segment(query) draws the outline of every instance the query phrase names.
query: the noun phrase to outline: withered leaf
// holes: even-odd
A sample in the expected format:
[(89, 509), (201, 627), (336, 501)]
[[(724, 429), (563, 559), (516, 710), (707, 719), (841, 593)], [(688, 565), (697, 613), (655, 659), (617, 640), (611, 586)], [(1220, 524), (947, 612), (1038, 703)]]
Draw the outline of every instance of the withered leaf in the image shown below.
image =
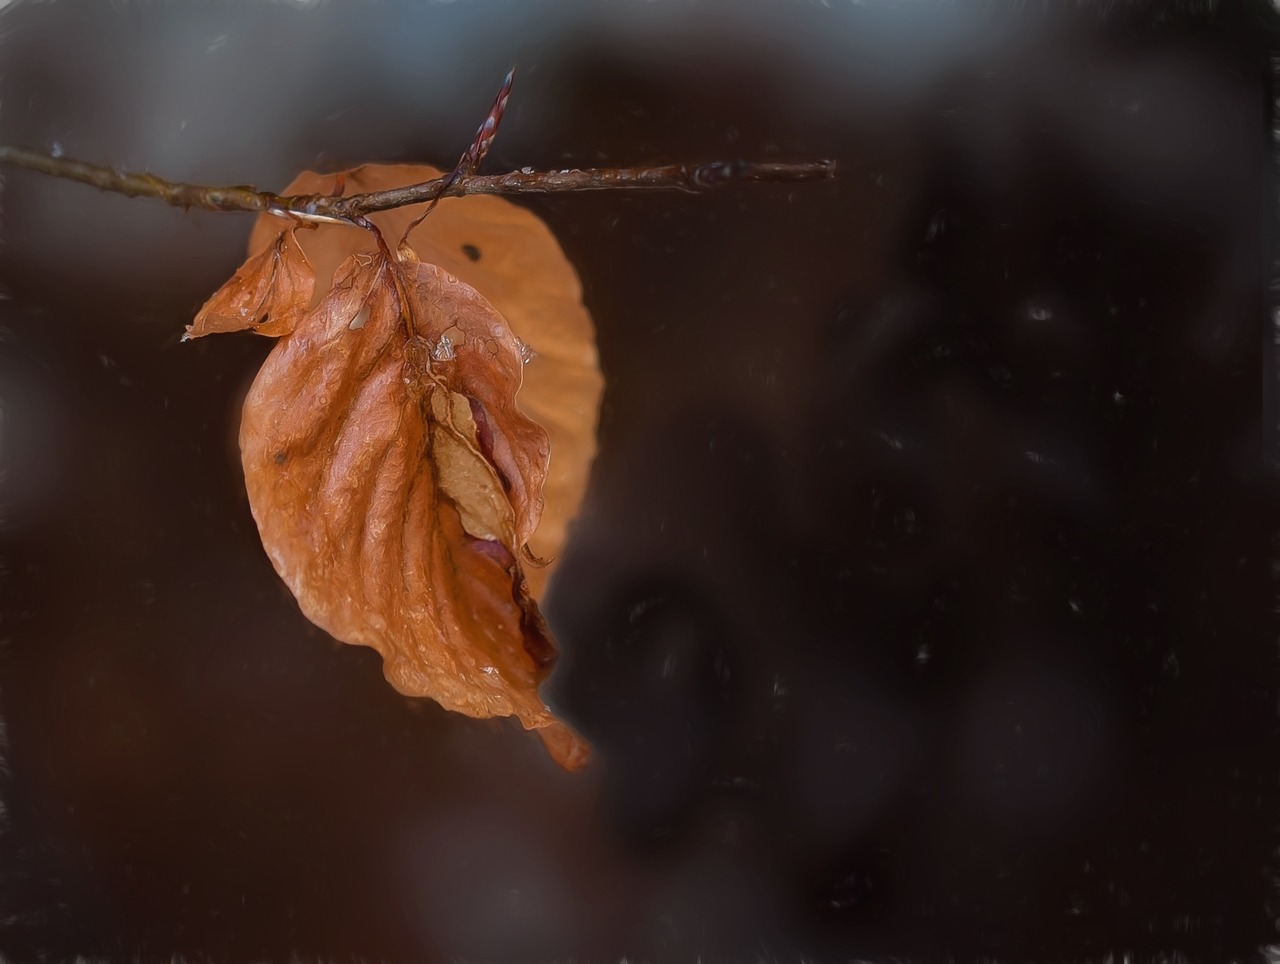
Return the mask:
[(298, 243), (293, 229), (279, 233), (274, 239), (246, 261), (229, 282), (221, 287), (203, 306), (185, 334), (188, 339), (209, 334), (252, 329), (263, 335), (278, 336), (290, 333), (310, 307), (315, 285), (315, 273)]
[[(342, 641), (371, 646), (383, 655), (385, 676), (403, 694), (431, 697), (447, 708), (475, 717), (512, 715), (541, 735), (553, 757), (568, 769), (584, 764), (586, 744), (553, 717), (536, 692), (556, 653), (525, 580), (520, 555), (539, 527), (550, 448), (547, 434), (515, 404), (525, 373), (526, 348), (493, 304), (443, 264), (434, 264), (432, 245), (410, 238), (422, 261), (409, 250), (394, 258), (381, 253), (368, 233), (336, 225), (305, 232), (265, 217), (255, 230), (249, 263), (207, 304), (189, 330), (191, 336), (238, 328), (284, 334), (264, 364), (246, 398), (240, 436), (248, 497), (268, 555), (309, 619)], [(590, 389), (572, 396), (593, 436), (599, 381), (587, 319), (586, 348), (566, 349), (563, 356), (589, 361), (592, 375), (578, 380)], [(571, 299), (583, 320), (575, 276), (544, 226), (537, 222), (573, 283), (532, 304), (553, 306), (544, 328), (566, 325), (557, 309)], [(315, 263), (320, 299), (314, 308), (302, 307), (302, 278)], [(573, 476), (584, 478), (592, 447), (579, 442)], [(362, 168), (345, 175), (348, 191), (370, 190)], [(523, 287), (500, 272), (503, 293)], [(418, 167), (406, 182), (434, 176)], [(308, 192), (306, 174), (289, 191)], [(502, 246), (473, 231), (497, 255)], [(406, 225), (413, 212), (394, 212)], [(382, 225), (394, 239), (395, 224)]]

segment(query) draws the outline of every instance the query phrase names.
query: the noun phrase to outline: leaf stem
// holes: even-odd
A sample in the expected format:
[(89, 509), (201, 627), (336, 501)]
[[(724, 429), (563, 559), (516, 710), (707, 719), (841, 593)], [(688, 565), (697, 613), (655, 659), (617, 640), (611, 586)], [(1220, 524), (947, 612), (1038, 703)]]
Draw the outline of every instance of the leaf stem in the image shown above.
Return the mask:
[(397, 260), (390, 251), (380, 230), (368, 217), (362, 215), (353, 220), (353, 224), (370, 232), (374, 238), (383, 260), (382, 270), (389, 273), (399, 312), (404, 323), (409, 345), (413, 343), (416, 333), (408, 307), (407, 299), (397, 269)]
[(0, 145), (0, 164), (87, 184), (100, 190), (135, 197), (151, 197), (184, 209), (265, 212), (307, 220), (355, 223), (370, 213), (432, 201), (437, 198), (481, 194), (499, 195), (552, 194), (612, 190), (647, 190), (699, 192), (725, 183), (794, 183), (826, 180), (835, 176), (836, 164), (831, 160), (800, 162), (755, 162), (743, 160), (633, 167), (534, 171), (530, 169), (495, 175), (461, 174), (451, 180), (449, 175), (404, 187), (343, 197), (315, 195), (281, 196), (246, 185), (215, 187), (167, 181), (148, 173), (132, 173), (16, 146)]

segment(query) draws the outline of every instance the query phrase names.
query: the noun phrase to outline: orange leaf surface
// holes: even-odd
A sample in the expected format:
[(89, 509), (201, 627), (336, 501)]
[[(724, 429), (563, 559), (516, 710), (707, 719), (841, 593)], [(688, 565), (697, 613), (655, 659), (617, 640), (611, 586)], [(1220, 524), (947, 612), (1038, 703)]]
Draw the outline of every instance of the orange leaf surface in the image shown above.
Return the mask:
[[(418, 235), (450, 207), (446, 201), (409, 238), (414, 251), (387, 256), (368, 232), (336, 225), (305, 231), (265, 216), (256, 227), (248, 263), (209, 301), (188, 330), (189, 336), (240, 329), (283, 335), (262, 367), (246, 399), (241, 428), (241, 451), (250, 503), (269, 557), (309, 619), (341, 641), (373, 647), (383, 655), (386, 678), (403, 694), (433, 698), (445, 707), (474, 717), (513, 716), (540, 734), (553, 757), (568, 769), (583, 765), (586, 745), (552, 716), (536, 694), (556, 652), (528, 588), (519, 558), (538, 530), (551, 446), (545, 431), (516, 405), (528, 351), (496, 307), (449, 265), (449, 232), (468, 228), (461, 209), (433, 234)], [(555, 433), (569, 438), (569, 469), (554, 489), (562, 516), (548, 544), (556, 550), (582, 491), (591, 454), (600, 381), (575, 275), (541, 221), (501, 201), (508, 209), (455, 245), (472, 278), (490, 286), (524, 324), (523, 337), (552, 346), (540, 404), (554, 412)], [(333, 176), (303, 175), (289, 192), (332, 190)], [(381, 225), (393, 243), (414, 213), (391, 211)], [(369, 190), (367, 166), (345, 175), (348, 191)], [(403, 183), (435, 176), (418, 169), (398, 169)], [(318, 303), (310, 308), (312, 290), (304, 282), (314, 263)], [(512, 274), (543, 268), (531, 283)], [(557, 398), (567, 401), (572, 411), (559, 412)], [(494, 257), (477, 273), (486, 249)]]
[[(593, 324), (582, 302), (581, 288), (576, 272), (546, 224), (528, 210), (497, 196), (446, 198), (409, 236), (408, 241), (421, 260), (441, 267), (480, 292), (506, 320), (514, 334), (532, 351), (517, 401), (521, 409), (548, 432), (553, 455), (543, 486), (545, 505), (540, 524), (528, 543), (533, 555), (551, 561), (551, 565), (526, 572), (531, 594), (541, 600), (584, 494), (595, 447), (597, 417), (603, 385), (596, 352)], [(324, 226), (316, 230), (296, 230), (298, 243), (316, 272), (318, 294), (323, 293), (340, 262), (355, 252), (374, 252), (376, 244), (368, 232), (339, 226)], [(434, 179), (444, 172), (430, 165), (364, 165), (341, 174), (344, 195), (387, 189)], [(391, 246), (425, 208), (425, 204), (376, 213), (371, 217)], [(263, 216), (257, 220), (248, 246), (251, 255), (267, 249), (291, 224), (282, 218)], [(285, 188), (284, 194), (332, 194), (337, 184), (337, 175), (304, 172)]]

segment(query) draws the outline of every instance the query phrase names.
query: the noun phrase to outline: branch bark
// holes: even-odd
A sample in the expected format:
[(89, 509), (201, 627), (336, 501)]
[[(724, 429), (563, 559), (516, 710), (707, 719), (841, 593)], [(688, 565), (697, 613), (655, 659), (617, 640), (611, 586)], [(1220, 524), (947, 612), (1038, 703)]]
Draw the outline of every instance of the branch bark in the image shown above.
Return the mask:
[(831, 179), (836, 173), (835, 161), (787, 162), (718, 161), (696, 164), (534, 171), (529, 169), (496, 175), (462, 174), (442, 177), (401, 188), (342, 197), (324, 196), (281, 196), (246, 185), (215, 187), (167, 181), (148, 173), (132, 173), (15, 146), (0, 145), (0, 164), (87, 184), (100, 190), (135, 197), (150, 197), (184, 209), (264, 212), (306, 220), (355, 223), (370, 213), (432, 201), (437, 198), (481, 194), (506, 195), (570, 193), (611, 190), (656, 190), (698, 192), (724, 183), (796, 183)]

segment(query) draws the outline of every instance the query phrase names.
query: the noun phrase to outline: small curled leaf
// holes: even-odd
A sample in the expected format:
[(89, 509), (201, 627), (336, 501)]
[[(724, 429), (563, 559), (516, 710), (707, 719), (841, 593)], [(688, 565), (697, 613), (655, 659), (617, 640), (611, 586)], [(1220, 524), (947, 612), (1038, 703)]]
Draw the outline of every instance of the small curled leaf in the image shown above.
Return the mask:
[(290, 333), (310, 308), (315, 284), (315, 274), (296, 238), (295, 229), (280, 232), (273, 242), (254, 255), (207, 301), (185, 333), (184, 341), (214, 333), (252, 330), (260, 334), (276, 337)]

